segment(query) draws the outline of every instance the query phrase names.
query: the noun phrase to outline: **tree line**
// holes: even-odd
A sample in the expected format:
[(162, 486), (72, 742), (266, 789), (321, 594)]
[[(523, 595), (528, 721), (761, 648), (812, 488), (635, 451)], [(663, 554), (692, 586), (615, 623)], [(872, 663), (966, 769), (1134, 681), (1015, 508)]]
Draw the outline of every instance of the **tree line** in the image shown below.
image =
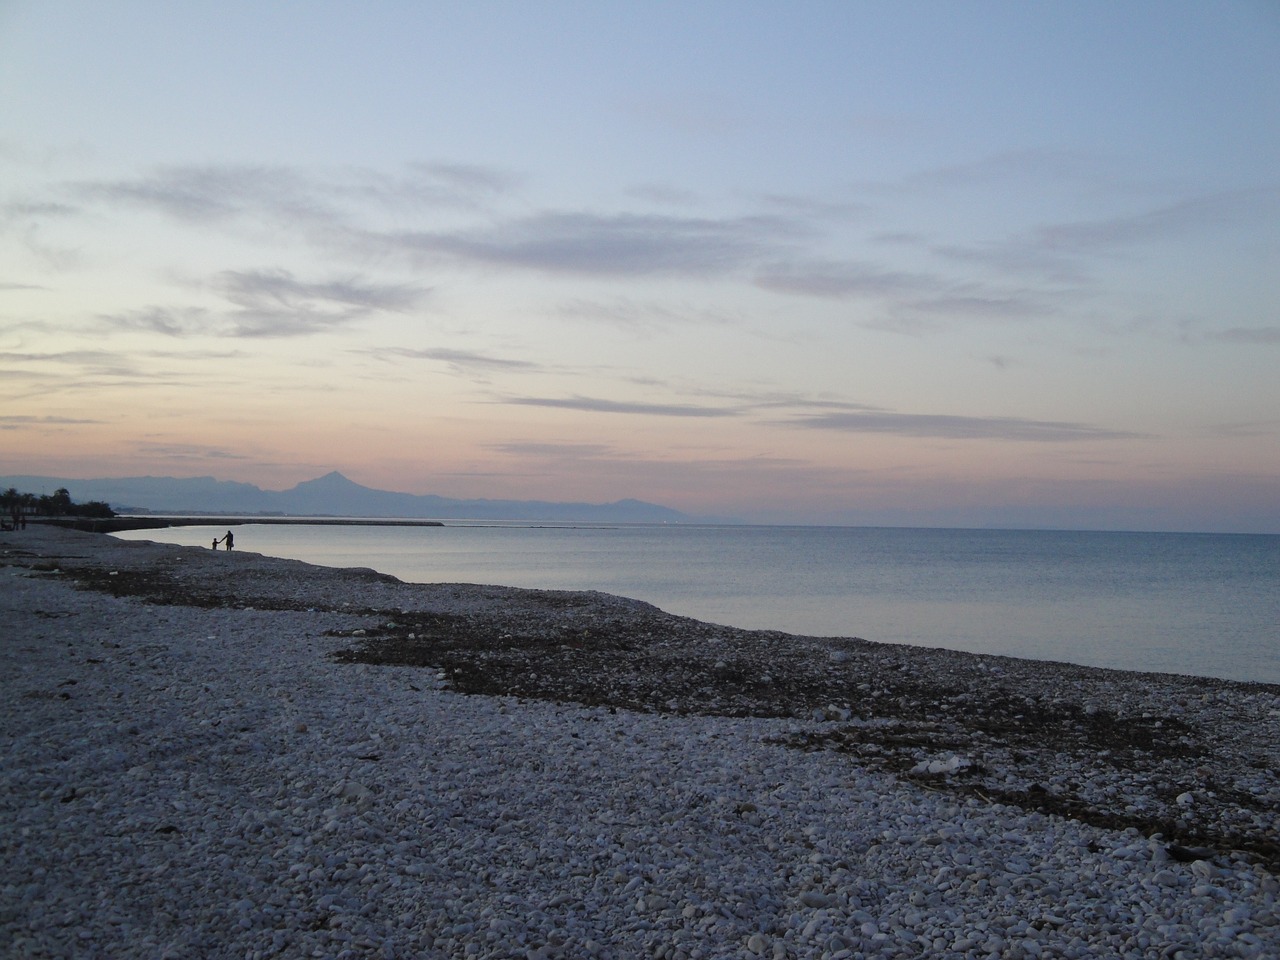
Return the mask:
[(19, 492), (16, 488), (11, 487), (0, 494), (0, 513), (7, 513), (16, 523), (20, 518), (30, 516), (111, 518), (117, 515), (105, 501), (74, 502), (66, 488), (59, 488), (51, 495), (39, 495)]

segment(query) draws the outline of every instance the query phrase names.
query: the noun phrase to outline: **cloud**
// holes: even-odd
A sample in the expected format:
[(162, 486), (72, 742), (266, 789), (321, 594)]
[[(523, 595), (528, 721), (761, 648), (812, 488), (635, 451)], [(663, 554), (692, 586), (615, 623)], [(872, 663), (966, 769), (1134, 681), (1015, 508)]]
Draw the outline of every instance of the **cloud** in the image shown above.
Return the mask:
[(616, 459), (618, 453), (613, 447), (603, 444), (568, 442), (542, 442), (515, 441), (489, 444), (487, 449), (521, 458), (533, 458), (557, 460)]
[(894, 299), (885, 306), (883, 313), (867, 323), (870, 327), (897, 332), (917, 335), (955, 321), (1007, 322), (1032, 320), (1045, 317), (1058, 312), (1057, 308), (1020, 294), (970, 294), (958, 292), (931, 297)]
[[(33, 257), (56, 271), (76, 270), (86, 262), (81, 249), (57, 244), (46, 239), (51, 221), (70, 219), (81, 212), (79, 208), (65, 203), (40, 200), (24, 200), (0, 204), (0, 236), (7, 234), (14, 236)], [(6, 284), (2, 289), (49, 289), (26, 284)]]
[(1057, 282), (1077, 284), (1085, 279), (1081, 264), (1084, 258), (1109, 254), (1119, 248), (1158, 242), (1255, 222), (1269, 224), (1280, 214), (1280, 187), (1259, 187), (1193, 197), (1136, 213), (1122, 216), (1047, 224), (993, 243), (968, 245), (940, 244), (930, 248), (939, 256), (967, 263), (978, 263), (1012, 273), (1030, 274)]
[[(135, 178), (74, 182), (65, 187), (78, 201), (121, 204), (153, 210), (187, 223), (212, 224), (242, 219), (301, 228), (307, 241), (322, 247), (346, 247), (368, 253), (390, 250), (411, 255), (558, 274), (625, 277), (646, 276), (720, 276), (774, 255), (811, 230), (802, 225), (806, 218), (831, 215), (831, 204), (816, 213), (816, 204), (775, 197), (771, 205), (785, 209), (785, 215), (748, 215), (737, 217), (691, 217), (658, 213), (546, 211), (521, 217), (493, 220), (489, 225), (425, 230), (384, 230), (367, 221), (378, 211), (394, 211), (400, 220), (406, 210), (423, 206), (477, 211), (494, 199), (509, 195), (518, 183), (516, 176), (487, 166), (421, 161), (396, 174), (354, 167), (326, 177), (282, 165), (193, 165), (161, 167)], [(651, 200), (660, 193), (641, 191)]]
[(305, 177), (288, 167), (257, 165), (163, 166), (148, 176), (125, 180), (83, 181), (72, 185), (74, 192), (84, 199), (130, 204), (158, 210), (177, 219), (187, 221), (217, 221), (249, 213), (274, 212), (310, 218), (324, 213), (326, 209)]
[(1045, 226), (1036, 231), (1034, 237), (1039, 246), (1052, 250), (1093, 250), (1181, 235), (1185, 233), (1231, 225), (1259, 217), (1273, 217), (1280, 203), (1280, 188), (1257, 188), (1225, 192), (1189, 199), (1134, 215)]
[(528, 361), (499, 357), (468, 351), (445, 348), (434, 348), (420, 349), (392, 347), (394, 348), (373, 348), (362, 352), (381, 358), (395, 357), (409, 359), (420, 359), (448, 363), (456, 369), (463, 370), (475, 368), (485, 369), (522, 370), (538, 369), (538, 365)]
[(917, 296), (921, 293), (940, 289), (943, 285), (938, 279), (927, 275), (887, 270), (873, 264), (854, 261), (812, 261), (792, 263), (775, 263), (764, 267), (756, 274), (755, 283), (762, 288), (784, 293), (839, 299), (859, 297), (872, 298), (908, 295)]
[(162, 166), (134, 178), (73, 182), (66, 187), (77, 200), (129, 205), (155, 210), (184, 222), (209, 223), (243, 217), (264, 218), (296, 224), (337, 228), (349, 226), (349, 217), (341, 208), (342, 201), (355, 201), (361, 210), (373, 207), (401, 212), (407, 207), (436, 207), (474, 209), (493, 197), (509, 193), (519, 181), (514, 175), (490, 167), (461, 163), (415, 162), (395, 173), (351, 166), (334, 172), (313, 172), (282, 165), (224, 164)]
[(679, 308), (653, 301), (640, 301), (622, 296), (608, 301), (580, 298), (563, 301), (558, 308), (558, 315), (567, 320), (607, 324), (626, 330), (647, 332), (694, 326), (723, 326), (739, 324), (739, 320), (717, 310), (704, 308)]
[(34, 222), (57, 218), (67, 218), (80, 214), (79, 207), (60, 202), (38, 200), (40, 201), (15, 201), (0, 205), (0, 231), (22, 224), (29, 224)]
[(516, 176), (494, 168), (471, 164), (416, 162), (408, 165), (407, 172), (387, 174), (380, 171), (356, 168), (345, 171), (343, 176), (324, 184), (316, 184), (310, 188), (324, 193), (373, 203), (381, 207), (401, 212), (407, 207), (474, 209), (481, 208), (492, 199), (510, 193), (519, 182)]
[(183, 337), (201, 335), (221, 335), (219, 319), (206, 309), (193, 307), (163, 307), (155, 305), (121, 313), (99, 315), (98, 319), (107, 326), (113, 329), (126, 332), (135, 331), (157, 333), (173, 337)]
[(907, 231), (882, 231), (868, 238), (872, 243), (893, 246), (919, 247), (927, 244), (927, 237), (922, 233)]
[(748, 217), (729, 219), (685, 218), (655, 215), (547, 212), (500, 224), (487, 230), (440, 233), (408, 231), (383, 235), (386, 242), (407, 252), (445, 257), (481, 264), (576, 275), (617, 276), (681, 275), (718, 276), (740, 268), (799, 233), (795, 224), (777, 217)]
[(196, 363), (203, 369), (208, 362), (245, 356), (242, 352), (201, 350), (185, 351), (83, 349), (62, 351), (0, 351), (0, 380), (9, 399), (48, 396), (58, 393), (72, 393), (90, 397), (99, 391), (179, 386), (190, 387), (199, 377), (191, 366)]
[(0, 415), (0, 429), (11, 430), (34, 426), (91, 425), (101, 424), (107, 421), (94, 419), (65, 417), (59, 416), (44, 416)]
[(410, 285), (374, 283), (357, 278), (317, 281), (302, 281), (286, 270), (222, 271), (207, 284), (235, 308), (221, 312), (201, 307), (152, 306), (124, 313), (101, 316), (101, 320), (116, 329), (154, 332), (174, 337), (205, 336), (258, 338), (304, 336), (317, 333), (350, 323), (377, 312), (404, 312), (418, 305), (430, 291)]
[(1048, 312), (1046, 308), (1026, 298), (1012, 295), (999, 296), (969, 295), (956, 294), (908, 301), (901, 304), (902, 308), (913, 312), (952, 317), (966, 316), (990, 319), (1017, 319), (1043, 315)]
[(622, 401), (576, 396), (572, 398), (541, 398), (527, 397), (501, 398), (501, 402), (611, 413), (650, 413), (669, 416), (707, 417), (742, 417), (763, 411), (822, 412), (880, 412), (883, 408), (841, 399), (829, 399), (792, 392), (760, 390), (729, 390), (704, 388), (652, 378), (632, 378), (629, 382), (652, 388), (690, 395), (715, 402), (660, 404)]
[(878, 411), (882, 408), (840, 399), (824, 399), (793, 392), (769, 391), (743, 391), (699, 390), (698, 394), (704, 396), (732, 400), (742, 408), (751, 410), (774, 409), (840, 411)]
[(1004, 320), (1040, 317), (1052, 311), (1020, 291), (989, 290), (971, 282), (957, 283), (932, 274), (887, 270), (871, 263), (852, 261), (813, 261), (771, 264), (757, 273), (756, 284), (765, 289), (782, 293), (838, 300), (858, 299), (884, 302), (887, 312), (871, 324), (881, 328), (917, 332), (942, 320)]
[(1262, 420), (1256, 421), (1212, 424), (1208, 429), (1208, 434), (1216, 439), (1224, 437), (1241, 438), (1272, 437), (1280, 426), (1280, 420)]
[(1280, 325), (1271, 326), (1244, 328), (1238, 327), (1210, 334), (1211, 339), (1227, 342), (1260, 345), (1280, 344)]
[(966, 265), (976, 264), (1008, 274), (1031, 277), (1043, 281), (1074, 287), (1086, 282), (1088, 277), (1076, 258), (1042, 244), (1035, 235), (1016, 237), (996, 242), (975, 244), (968, 246), (956, 244), (936, 244), (929, 248), (934, 255)]
[(937, 256), (964, 264), (977, 264), (1013, 275), (1023, 275), (1076, 289), (1092, 282), (1087, 266), (1092, 257), (1112, 256), (1117, 250), (1189, 237), (1250, 224), (1271, 224), (1280, 214), (1280, 187), (1258, 187), (1194, 197), (1124, 216), (1051, 223), (987, 243), (938, 243), (928, 248)]
[(26, 367), (32, 364), (58, 364), (76, 366), (83, 374), (101, 377), (133, 377), (144, 376), (135, 363), (133, 355), (104, 350), (77, 350), (49, 352), (12, 352), (0, 353), (0, 363), (15, 363)]
[(319, 281), (301, 281), (285, 270), (225, 271), (215, 276), (210, 285), (237, 308), (225, 316), (226, 335), (240, 337), (285, 337), (309, 335), (345, 325), (376, 312), (404, 312), (416, 306), (427, 294), (427, 290), (407, 285), (373, 283), (356, 278)]
[(864, 221), (871, 215), (872, 208), (869, 204), (853, 201), (826, 200), (809, 197), (784, 194), (763, 194), (757, 199), (765, 206), (780, 212), (790, 217), (798, 217), (808, 221), (830, 221), (841, 223)]
[(729, 408), (687, 404), (665, 404), (610, 400), (599, 398), (576, 396), (571, 398), (514, 397), (503, 398), (500, 402), (518, 405), (546, 407), (596, 413), (631, 414), (671, 417), (712, 418), (739, 416), (741, 411)]
[(435, 181), (451, 185), (457, 191), (464, 191), (469, 194), (482, 193), (506, 193), (513, 189), (520, 180), (512, 174), (492, 167), (476, 164), (433, 162), (418, 162), (410, 165), (411, 169), (423, 176)]
[(1065, 442), (1099, 440), (1122, 440), (1145, 439), (1146, 435), (1069, 422), (1032, 420), (1006, 417), (976, 417), (934, 414), (907, 414), (888, 412), (839, 412), (819, 415), (799, 417), (783, 422), (788, 425), (855, 433), (887, 434), (907, 437), (958, 440), (993, 440), (1041, 442)]
[(139, 454), (179, 461), (201, 461), (209, 459), (242, 460), (251, 459), (248, 455), (240, 454), (222, 449), (205, 447), (200, 445), (169, 442), (144, 441), (134, 445)]
[(410, 285), (372, 283), (355, 278), (310, 282), (297, 280), (290, 271), (278, 269), (261, 271), (223, 271), (215, 276), (210, 285), (230, 301), (247, 310), (352, 308), (358, 311), (384, 311), (403, 312), (416, 306), (429, 291)]

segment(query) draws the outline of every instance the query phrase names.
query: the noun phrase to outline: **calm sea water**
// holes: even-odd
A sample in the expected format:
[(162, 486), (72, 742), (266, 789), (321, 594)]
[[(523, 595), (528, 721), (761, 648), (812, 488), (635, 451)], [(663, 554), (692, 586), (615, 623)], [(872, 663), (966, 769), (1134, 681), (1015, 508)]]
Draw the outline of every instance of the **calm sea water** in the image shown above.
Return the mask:
[[(737, 627), (775, 629), (797, 634), (842, 636), (1118, 668), (1280, 683), (1280, 536), (737, 526), (542, 526), (458, 524), (441, 527), (398, 527), (246, 525), (234, 528), (236, 548), (334, 566), (369, 566), (408, 581), (484, 583), (547, 589), (593, 589), (649, 601), (670, 612)], [(190, 527), (126, 533), (121, 537), (208, 546), (226, 527)]]

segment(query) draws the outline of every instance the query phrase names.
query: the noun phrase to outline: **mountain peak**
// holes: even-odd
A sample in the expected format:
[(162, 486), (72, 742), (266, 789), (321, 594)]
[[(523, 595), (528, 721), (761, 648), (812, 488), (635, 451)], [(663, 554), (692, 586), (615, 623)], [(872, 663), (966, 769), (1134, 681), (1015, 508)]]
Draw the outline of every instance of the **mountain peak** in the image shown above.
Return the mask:
[(158, 478), (154, 477), (86, 480), (30, 476), (0, 478), (0, 490), (11, 485), (35, 490), (66, 487), (76, 500), (101, 499), (120, 509), (194, 515), (215, 514), (246, 516), (253, 514), (280, 514), (298, 516), (409, 518), (453, 518), (457, 519), (667, 523), (687, 522), (689, 518), (675, 510), (631, 498), (610, 504), (598, 504), (503, 500), (467, 500), (387, 491), (364, 487), (336, 470), (283, 491), (265, 491), (252, 484), (203, 478)]
[(293, 490), (307, 490), (324, 489), (328, 490), (349, 489), (365, 489), (338, 471), (334, 470), (320, 477), (298, 483)]

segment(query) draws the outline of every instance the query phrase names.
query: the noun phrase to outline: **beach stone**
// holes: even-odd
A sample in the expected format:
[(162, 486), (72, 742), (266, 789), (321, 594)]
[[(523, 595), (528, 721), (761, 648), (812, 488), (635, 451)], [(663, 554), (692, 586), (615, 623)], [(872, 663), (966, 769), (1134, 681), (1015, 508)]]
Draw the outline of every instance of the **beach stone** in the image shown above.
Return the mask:
[[(7, 854), (0, 862), (0, 939), (18, 956), (316, 956), (814, 958), (868, 957), (1280, 955), (1276, 870), (1258, 841), (1276, 821), (1279, 701), (1273, 688), (777, 635), (701, 625), (622, 598), (479, 586), (405, 584), (238, 552), (214, 554), (42, 530), (20, 545), (0, 538), (0, 736), (5, 737), (0, 796)], [(914, 766), (972, 759), (940, 777)], [(1218, 800), (1201, 783), (1244, 785)], [(33, 569), (57, 562), (58, 578)]]
[(333, 792), (337, 798), (347, 801), (355, 801), (366, 800), (373, 796), (373, 791), (363, 784), (353, 781), (345, 780), (336, 785)]

